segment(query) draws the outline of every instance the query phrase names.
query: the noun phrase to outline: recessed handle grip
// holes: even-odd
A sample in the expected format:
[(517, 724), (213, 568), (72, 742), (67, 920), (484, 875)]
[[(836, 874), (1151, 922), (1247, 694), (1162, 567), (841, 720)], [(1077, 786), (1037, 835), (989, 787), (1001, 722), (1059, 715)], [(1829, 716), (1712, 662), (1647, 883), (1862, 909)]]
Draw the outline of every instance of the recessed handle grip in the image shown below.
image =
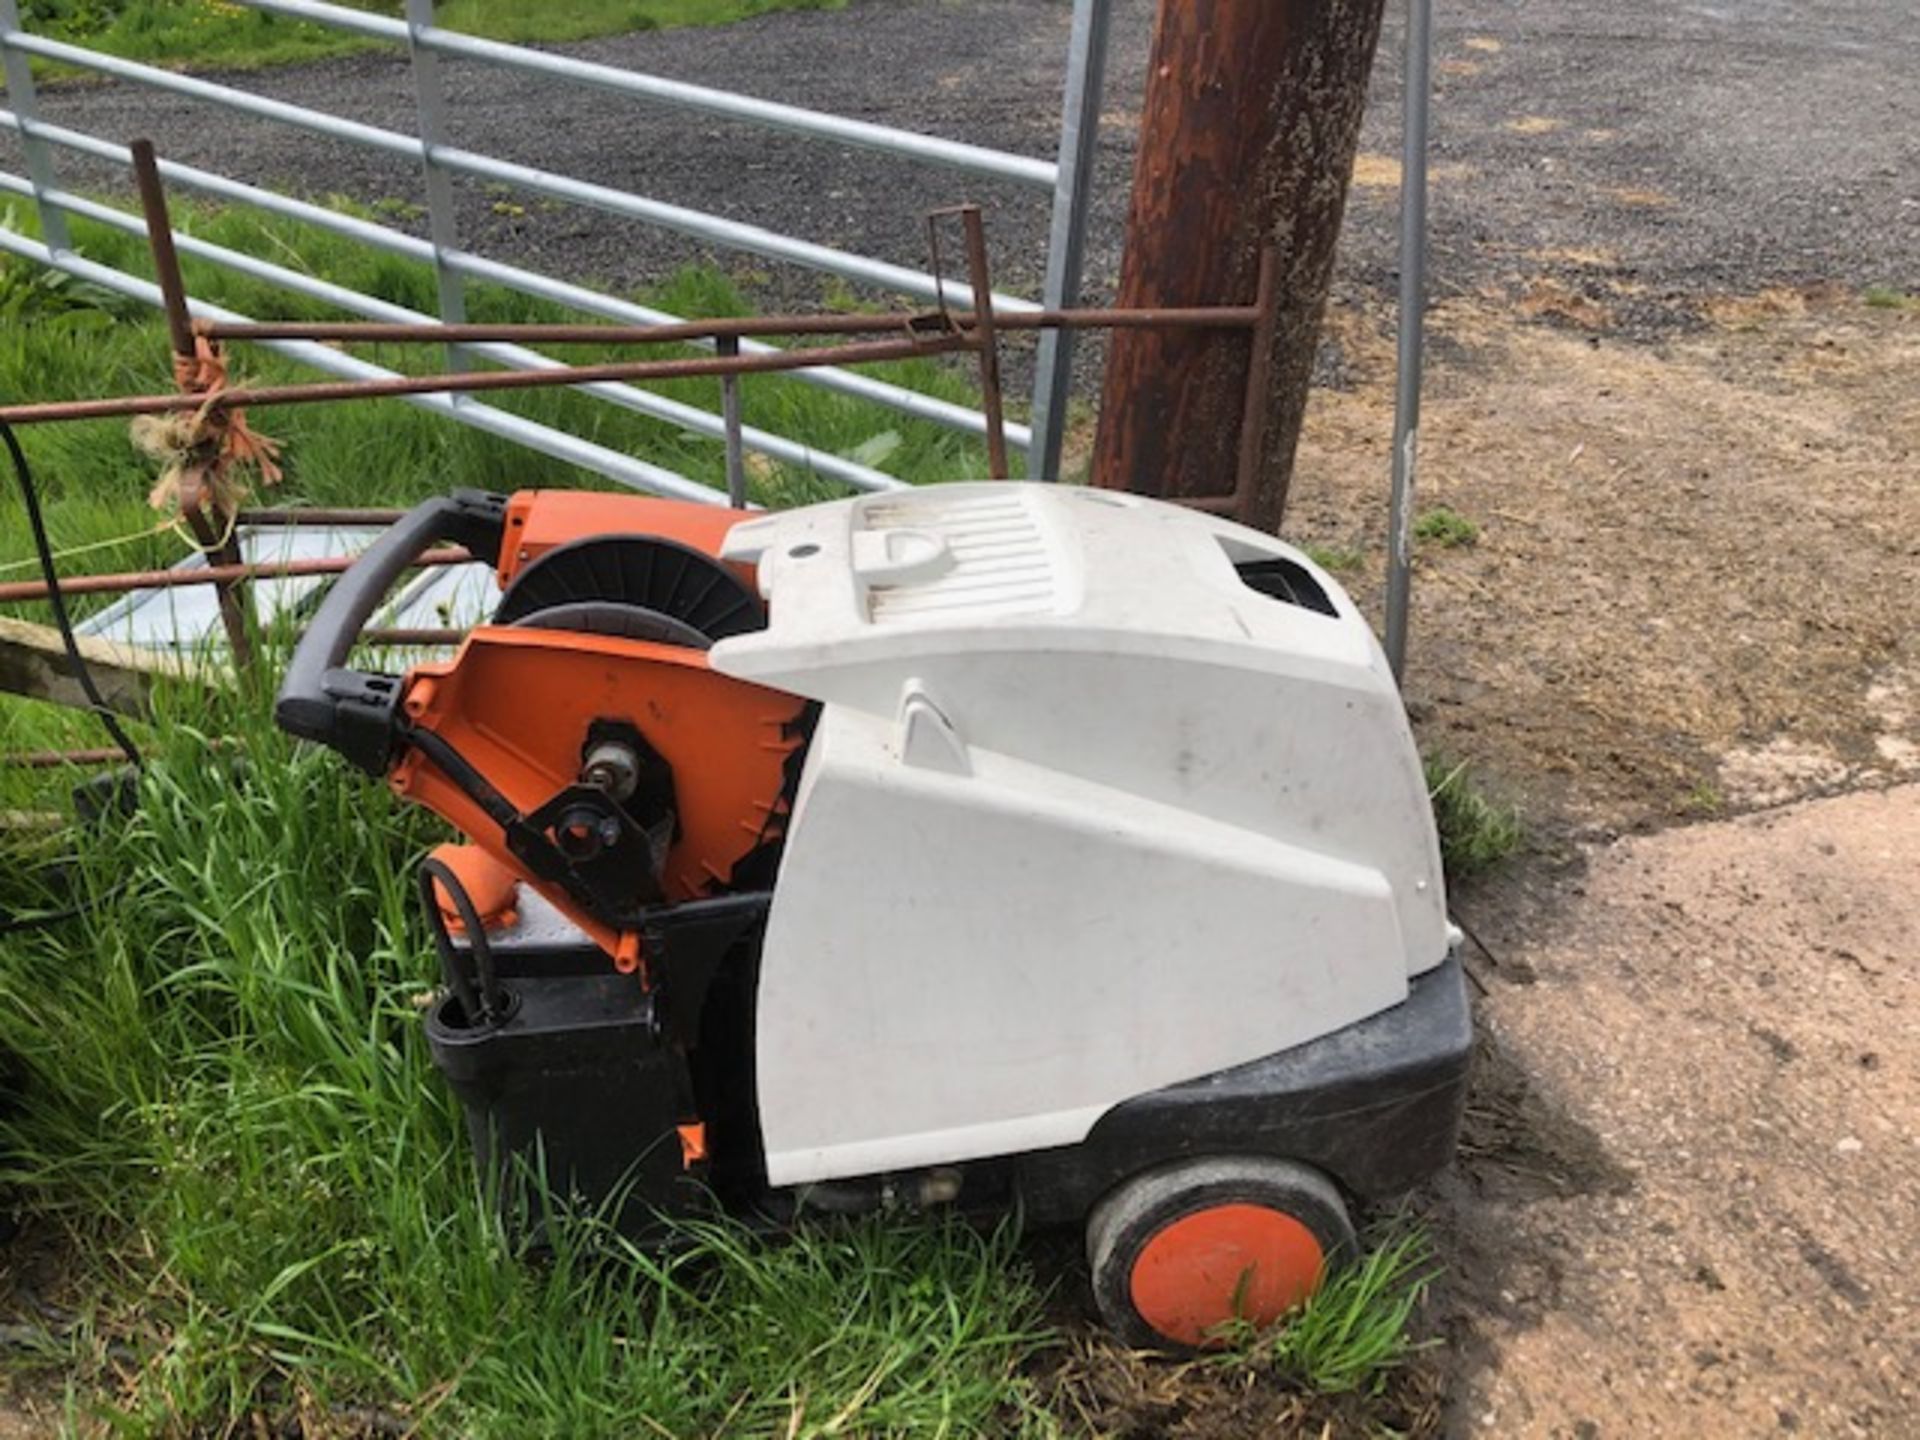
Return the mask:
[(276, 723), (294, 736), (331, 747), (371, 774), (385, 774), (397, 735), (394, 720), (399, 687), (396, 677), (347, 669), (346, 661), (361, 633), (399, 577), (428, 549), (441, 541), (461, 544), (478, 559), (497, 564), (504, 531), (507, 498), (486, 492), (467, 490), (423, 502), (396, 522), (336, 580), (297, 647), (283, 679), (275, 708)]

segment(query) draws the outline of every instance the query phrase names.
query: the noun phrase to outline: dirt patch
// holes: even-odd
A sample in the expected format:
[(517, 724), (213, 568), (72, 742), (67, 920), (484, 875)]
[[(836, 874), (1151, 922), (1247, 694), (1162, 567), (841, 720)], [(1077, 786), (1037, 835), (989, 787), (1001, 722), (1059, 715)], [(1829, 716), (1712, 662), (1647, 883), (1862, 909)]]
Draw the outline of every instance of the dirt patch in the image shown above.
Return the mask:
[(1050, 1412), (1085, 1433), (1120, 1440), (1239, 1440), (1253, 1436), (1327, 1436), (1390, 1434), (1416, 1440), (1442, 1434), (1446, 1381), (1442, 1366), (1431, 1355), (1392, 1373), (1378, 1393), (1331, 1396), (1304, 1395), (1271, 1376), (1237, 1363), (1203, 1360), (1179, 1364), (1130, 1352), (1097, 1332), (1083, 1330), (1075, 1335), (1039, 1378), (1040, 1395)]
[[(1356, 156), (1352, 184), (1363, 189), (1398, 191), (1401, 183), (1402, 166), (1398, 157), (1374, 152), (1362, 152)], [(1441, 184), (1459, 181), (1471, 175), (1470, 167), (1460, 163), (1442, 163), (1429, 166), (1428, 175), (1430, 183)]]
[(1578, 329), (1596, 331), (1610, 329), (1614, 323), (1614, 316), (1604, 303), (1579, 289), (1550, 277), (1543, 277), (1532, 282), (1522, 291), (1516, 306), (1518, 313), (1528, 318), (1557, 321)]
[[(1420, 466), (1422, 503), (1444, 503), (1482, 527), (1476, 545), (1420, 553), (1408, 689), (1423, 742), (1470, 759), (1518, 796), (1536, 827), (1550, 834), (1598, 833), (1703, 817), (1913, 774), (1920, 759), (1920, 603), (1913, 584), (1920, 554), (1920, 316), (1811, 292), (1703, 313), (1692, 332), (1657, 345), (1619, 343), (1547, 305), (1532, 323), (1485, 297), (1452, 299), (1436, 306)], [(1315, 391), (1298, 464), (1288, 534), (1365, 557), (1343, 580), (1371, 612), (1381, 594), (1391, 409), (1392, 337), (1384, 317), (1349, 306), (1332, 318), (1345, 388)]]
[(1596, 1193), (1619, 1195), (1633, 1190), (1633, 1174), (1613, 1160), (1594, 1129), (1548, 1098), (1492, 1035), (1482, 1035), (1475, 1057), (1473, 1090), (1463, 1124), (1459, 1152), (1461, 1164), (1469, 1169), (1481, 1194), (1493, 1192), (1514, 1200)]
[(0, 1222), (6, 1233), (0, 1244), (0, 1440), (23, 1440), (61, 1432), (71, 1374), (73, 1342), (70, 1337), (78, 1319), (72, 1306), (80, 1299), (74, 1275), (75, 1256), (66, 1239), (47, 1224), (30, 1223), (16, 1232), (14, 1218), (0, 1205)]
[[(1920, 863), (1920, 788), (1884, 789), (1920, 773), (1920, 600), (1920, 322), (1823, 286), (1692, 301), (1692, 322), (1651, 342), (1633, 319), (1636, 274), (1599, 246), (1520, 255), (1512, 284), (1436, 306), (1421, 453), (1422, 496), (1481, 525), (1475, 545), (1421, 550), (1408, 689), (1423, 744), (1465, 757), (1527, 813), (1534, 853), (1495, 883), (1454, 897), (1487, 949), (1471, 953), (1483, 1039), (1458, 1163), (1424, 1201), (1448, 1269), (1433, 1325), (1448, 1364), (1448, 1432), (1592, 1437), (1673, 1433), (1911, 1433), (1920, 1414), (1916, 1288), (1902, 1254), (1915, 1202), (1920, 1102), (1911, 1061), (1912, 959), (1920, 945), (1910, 877)], [(1297, 476), (1290, 534), (1366, 557), (1343, 581), (1377, 615), (1390, 429), (1391, 329), (1376, 311), (1347, 305), (1329, 323), (1344, 386), (1315, 392)], [(1617, 835), (1752, 813), (1615, 843)]]
[[(1920, 786), (1907, 785), (1591, 848), (1584, 869), (1557, 881), (1557, 908), (1527, 914), (1492, 901), (1481, 920), (1502, 960), (1477, 1008), (1497, 1062), (1479, 1080), (1497, 1107), (1521, 1076), (1515, 1143), (1477, 1154), (1474, 1127), (1434, 1215), (1452, 1264), (1443, 1295), (1462, 1377), (1449, 1430), (1494, 1435), (1911, 1434), (1920, 1420), (1920, 1285), (1911, 1263), (1912, 1216), (1920, 1212), (1920, 1070), (1912, 1050), (1920, 912), (1911, 881), (1920, 864)], [(1545, 1151), (1560, 1168), (1543, 1182), (1498, 1162)], [(1534, 984), (1507, 984), (1499, 975), (1521, 963)], [(1567, 1136), (1586, 1171), (1567, 1180)]]

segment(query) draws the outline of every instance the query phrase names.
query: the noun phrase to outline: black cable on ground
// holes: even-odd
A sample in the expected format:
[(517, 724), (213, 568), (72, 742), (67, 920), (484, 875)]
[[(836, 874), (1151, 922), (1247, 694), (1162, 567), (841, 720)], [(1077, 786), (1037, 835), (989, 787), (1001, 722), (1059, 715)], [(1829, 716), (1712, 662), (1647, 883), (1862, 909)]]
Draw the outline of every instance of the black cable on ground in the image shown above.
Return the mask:
[(73, 674), (106, 732), (135, 769), (142, 764), (140, 753), (103, 698), (82, 655), (59, 582), (51, 545), (28, 462), (11, 426), (0, 419), (0, 435), (11, 458), (29, 522), (40, 568), (48, 589), (48, 596)]
[(128, 882), (121, 882), (102, 895), (58, 911), (0, 917), (0, 936), (29, 932), (48, 928), (79, 918), (98, 906), (116, 898), (128, 888)]
[[(105, 702), (81, 652), (64, 597), (30, 466), (11, 425), (0, 419), (0, 438), (9, 453), (24, 504), (42, 576), (72, 673), (106, 732), (136, 771), (143, 764), (140, 752)], [(0, 917), (0, 935), (9, 935), (47, 928), (78, 918), (95, 906), (118, 895), (126, 886), (124, 881), (101, 897), (57, 911)]]

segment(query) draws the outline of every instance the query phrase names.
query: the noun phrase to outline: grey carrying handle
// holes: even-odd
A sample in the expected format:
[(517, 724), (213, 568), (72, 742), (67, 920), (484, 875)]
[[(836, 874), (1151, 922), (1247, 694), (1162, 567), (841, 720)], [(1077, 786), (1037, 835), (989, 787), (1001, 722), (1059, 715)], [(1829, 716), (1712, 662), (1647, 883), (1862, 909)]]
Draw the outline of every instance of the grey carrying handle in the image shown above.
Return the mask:
[(393, 752), (398, 681), (394, 677), (346, 669), (347, 659), (362, 630), (399, 577), (425, 551), (442, 540), (463, 545), (478, 559), (497, 564), (505, 523), (506, 497), (467, 489), (421, 503), (390, 527), (334, 584), (292, 656), (275, 705), (276, 723), (295, 736), (331, 747), (371, 774), (384, 774)]

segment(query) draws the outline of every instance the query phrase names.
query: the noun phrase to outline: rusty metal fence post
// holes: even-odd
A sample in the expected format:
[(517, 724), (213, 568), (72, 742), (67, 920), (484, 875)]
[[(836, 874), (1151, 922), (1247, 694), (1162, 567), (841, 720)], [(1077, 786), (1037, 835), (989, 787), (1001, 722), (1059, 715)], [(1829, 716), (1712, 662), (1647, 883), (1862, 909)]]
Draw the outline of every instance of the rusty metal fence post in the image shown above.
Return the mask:
[[(154, 149), (149, 140), (139, 139), (131, 145), (132, 166), (142, 205), (179, 383), (187, 388), (198, 371), (198, 348), (176, 250), (169, 211)], [(180, 514), (197, 544), (215, 566), (234, 567), (242, 563), (235, 528), (210, 480), (209, 467), (197, 460), (182, 461), (177, 484)], [(216, 588), (218, 604), (237, 672), (246, 673), (252, 658), (248, 594), (241, 579), (220, 582)]]

